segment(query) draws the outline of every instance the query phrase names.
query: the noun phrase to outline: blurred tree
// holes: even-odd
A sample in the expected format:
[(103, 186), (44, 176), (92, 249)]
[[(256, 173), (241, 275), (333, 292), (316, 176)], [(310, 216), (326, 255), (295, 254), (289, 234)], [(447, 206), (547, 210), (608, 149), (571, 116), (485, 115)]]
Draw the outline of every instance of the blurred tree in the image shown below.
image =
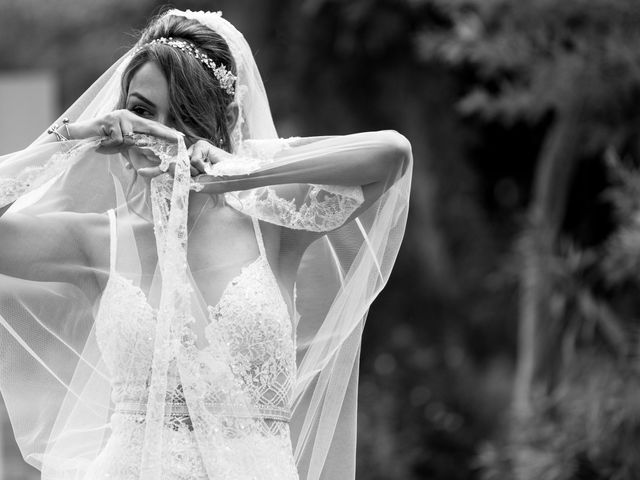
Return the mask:
[[(640, 94), (640, 4), (631, 0), (572, 0), (561, 2), (549, 0), (429, 0), (449, 20), (451, 27), (442, 31), (426, 30), (419, 35), (419, 50), (425, 59), (442, 58), (454, 65), (471, 68), (475, 77), (472, 87), (458, 106), (463, 114), (508, 126), (518, 122), (545, 122), (547, 126), (535, 171), (527, 221), (520, 241), (521, 263), (518, 364), (514, 395), (515, 430), (540, 412), (538, 385), (550, 396), (562, 387), (580, 388), (576, 379), (563, 378), (563, 367), (572, 368), (573, 352), (586, 331), (594, 331), (611, 345), (617, 356), (628, 350), (629, 338), (623, 324), (606, 301), (601, 301), (592, 294), (593, 282), (583, 280), (589, 266), (598, 266), (600, 258), (582, 254), (572, 255), (562, 234), (568, 220), (570, 195), (579, 170), (587, 159), (600, 157), (609, 148), (616, 150), (631, 147), (637, 155), (636, 127), (640, 118), (637, 106)], [(545, 474), (527, 468), (540, 460), (517, 450), (513, 456), (515, 478), (572, 478), (580, 469), (579, 462)], [(622, 463), (615, 478), (636, 478), (638, 471), (629, 477), (629, 464)], [(614, 478), (595, 474), (583, 478)], [(601, 244), (606, 232), (594, 241)], [(578, 264), (578, 271), (565, 272)]]

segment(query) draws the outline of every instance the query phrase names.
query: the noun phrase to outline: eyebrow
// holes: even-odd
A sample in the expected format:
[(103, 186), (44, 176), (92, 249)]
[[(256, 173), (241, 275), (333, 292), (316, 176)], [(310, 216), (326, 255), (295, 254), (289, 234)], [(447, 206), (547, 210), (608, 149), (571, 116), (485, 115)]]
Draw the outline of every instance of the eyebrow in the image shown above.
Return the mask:
[(129, 94), (130, 97), (133, 96), (137, 97), (145, 103), (154, 108), (157, 108), (157, 106), (152, 102), (141, 94), (137, 92), (134, 92)]

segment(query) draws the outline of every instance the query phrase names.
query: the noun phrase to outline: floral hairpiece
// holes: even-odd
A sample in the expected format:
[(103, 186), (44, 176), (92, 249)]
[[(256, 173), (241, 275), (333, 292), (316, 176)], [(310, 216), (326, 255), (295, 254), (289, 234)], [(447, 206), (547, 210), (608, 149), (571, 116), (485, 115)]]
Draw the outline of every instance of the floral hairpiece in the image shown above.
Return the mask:
[(191, 44), (183, 40), (175, 39), (172, 37), (160, 37), (151, 41), (146, 45), (161, 43), (178, 49), (191, 55), (207, 67), (212, 70), (220, 85), (229, 95), (233, 96), (235, 92), (235, 84), (237, 77), (222, 64), (218, 65), (205, 54)]

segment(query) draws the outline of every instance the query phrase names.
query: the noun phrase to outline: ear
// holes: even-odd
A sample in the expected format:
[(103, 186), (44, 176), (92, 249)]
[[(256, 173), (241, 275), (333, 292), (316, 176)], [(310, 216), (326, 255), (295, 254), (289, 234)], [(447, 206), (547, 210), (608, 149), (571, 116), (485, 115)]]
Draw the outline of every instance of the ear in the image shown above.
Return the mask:
[(239, 114), (239, 108), (236, 102), (232, 101), (228, 106), (226, 110), (226, 114), (225, 116), (227, 128), (230, 133), (234, 128), (238, 120)]

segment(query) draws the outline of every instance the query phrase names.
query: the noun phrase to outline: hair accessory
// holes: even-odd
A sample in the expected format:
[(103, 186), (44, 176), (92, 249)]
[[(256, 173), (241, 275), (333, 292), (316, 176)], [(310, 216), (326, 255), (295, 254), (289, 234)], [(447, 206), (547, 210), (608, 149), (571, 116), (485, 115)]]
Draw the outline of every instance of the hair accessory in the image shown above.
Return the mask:
[(160, 37), (151, 41), (146, 45), (156, 44), (161, 43), (181, 50), (191, 55), (207, 67), (212, 70), (220, 85), (228, 94), (233, 96), (235, 92), (235, 84), (237, 77), (222, 64), (218, 65), (203, 52), (190, 43), (183, 40), (174, 39), (173, 37)]

